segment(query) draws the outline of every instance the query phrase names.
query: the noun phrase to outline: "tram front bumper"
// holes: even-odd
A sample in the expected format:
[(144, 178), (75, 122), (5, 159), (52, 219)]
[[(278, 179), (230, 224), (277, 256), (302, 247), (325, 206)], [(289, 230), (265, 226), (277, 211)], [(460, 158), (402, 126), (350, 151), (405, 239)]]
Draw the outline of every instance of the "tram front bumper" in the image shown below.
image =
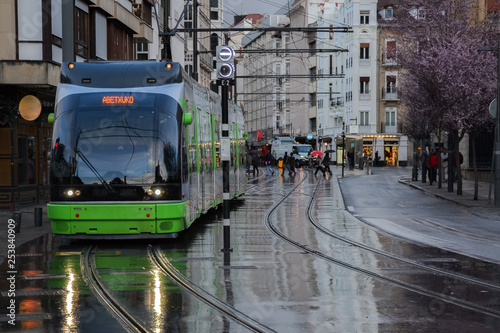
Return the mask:
[(176, 233), (186, 228), (186, 202), (178, 202), (180, 203), (134, 204), (95, 204), (53, 203), (48, 204), (48, 216), (52, 223), (52, 230), (54, 234), (71, 235), (83, 234), (86, 235), (126, 235)]

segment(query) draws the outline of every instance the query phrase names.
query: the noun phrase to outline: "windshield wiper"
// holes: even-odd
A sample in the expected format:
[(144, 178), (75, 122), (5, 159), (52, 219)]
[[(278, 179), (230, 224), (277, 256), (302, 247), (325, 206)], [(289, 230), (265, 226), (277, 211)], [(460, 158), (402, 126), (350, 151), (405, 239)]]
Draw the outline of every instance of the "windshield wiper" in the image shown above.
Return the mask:
[(105, 180), (100, 174), (97, 170), (85, 156), (78, 147), (75, 147), (75, 151), (77, 154), (83, 161), (87, 166), (95, 175), (101, 182), (104, 187), (108, 192), (111, 195), (116, 197), (117, 193), (114, 190)]

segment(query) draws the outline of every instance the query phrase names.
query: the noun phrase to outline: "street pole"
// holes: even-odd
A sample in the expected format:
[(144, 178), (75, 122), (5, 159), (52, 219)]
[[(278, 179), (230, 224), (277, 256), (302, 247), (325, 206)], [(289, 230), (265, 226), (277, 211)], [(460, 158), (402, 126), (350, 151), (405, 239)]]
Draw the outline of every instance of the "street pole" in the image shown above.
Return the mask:
[[(500, 40), (496, 47), (492, 47), (488, 46), (479, 47), (478, 51), (490, 51), (497, 52), (497, 93), (496, 114), (495, 133), (493, 159), (495, 175), (494, 184), (494, 206), (500, 206), (500, 116), (500, 111), (499, 113), (500, 105)], [(455, 167), (460, 167), (460, 164)], [(458, 154), (458, 150), (456, 153)]]
[[(221, 127), (222, 133), (220, 145), (221, 147), (221, 158), (223, 170), (223, 238), (224, 246), (222, 250), (225, 253), (224, 258), (224, 265), (229, 266), (229, 253), (233, 250), (230, 246), (230, 171), (231, 151), (230, 153), (231, 144), (229, 134), (229, 112), (228, 108), (229, 96), (229, 85), (234, 86), (234, 50), (226, 45), (216, 47), (217, 59), (216, 67), (218, 79), (216, 84), (221, 87), (221, 100), (222, 122)], [(226, 40), (227, 43), (227, 35)]]
[(500, 111), (499, 113), (500, 105), (500, 42), (499, 42), (496, 49), (497, 53), (497, 99), (495, 137), (494, 165), (495, 171), (495, 178), (494, 201), (494, 205), (499, 207), (500, 203), (500, 141)]
[(223, 166), (223, 235), (224, 247), (221, 251), (227, 252), (231, 252), (232, 250), (230, 246), (230, 181), (229, 183), (230, 173), (229, 167), (230, 159), (230, 148), (228, 107), (228, 85), (222, 85), (221, 90), (222, 123), (221, 151), (222, 151), (221, 157)]
[(345, 161), (345, 130), (344, 128), (345, 124), (343, 121), (342, 130), (343, 128), (342, 135), (342, 147), (343, 145), (342, 152), (342, 178), (344, 177)]
[(418, 166), (417, 155), (418, 145), (415, 139), (412, 139), (413, 143), (413, 166), (412, 181), (418, 181)]

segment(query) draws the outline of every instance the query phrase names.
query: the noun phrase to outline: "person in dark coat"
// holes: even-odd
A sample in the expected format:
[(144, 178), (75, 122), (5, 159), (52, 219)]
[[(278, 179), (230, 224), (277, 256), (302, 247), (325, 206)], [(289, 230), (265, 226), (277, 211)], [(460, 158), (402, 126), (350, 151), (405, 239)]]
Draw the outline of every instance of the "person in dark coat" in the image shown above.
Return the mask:
[(323, 162), (323, 158), (322, 156), (318, 156), (317, 159), (318, 164), (315, 171), (314, 175), (317, 176), (318, 171), (322, 171), (323, 172), (323, 176), (325, 176), (325, 172)]
[(270, 152), (271, 151), (268, 151), (265, 157), (266, 173), (268, 177), (270, 174), (274, 175), (274, 171), (272, 167), (273, 159), (274, 159)]
[(327, 153), (324, 158), (322, 162), (324, 167), (324, 173), (329, 172), (330, 175), (332, 175), (332, 172), (329, 165), (330, 165), (330, 157), (329, 153)]
[[(291, 171), (289, 164), (289, 157), (287, 152), (285, 152), (283, 159), (283, 164), (287, 170), (290, 175)], [(284, 168), (283, 171), (282, 176), (284, 176)]]
[(247, 169), (246, 173), (249, 174), (250, 174), (250, 167), (252, 164), (252, 156), (250, 152), (247, 152), (246, 157), (246, 171)]
[(290, 175), (296, 175), (295, 166), (296, 161), (293, 153), (291, 153), (289, 158), (288, 159), (288, 164), (290, 168), (289, 176)]
[(430, 185), (432, 185), (436, 180), (437, 169), (439, 161), (435, 149), (433, 149), (428, 159), (428, 166), (430, 169), (430, 173), (429, 177)]
[(252, 158), (253, 171), (253, 175), (254, 177), (257, 170), (257, 177), (260, 173), (258, 167), (260, 160), (257, 154), (255, 153), (253, 153)]

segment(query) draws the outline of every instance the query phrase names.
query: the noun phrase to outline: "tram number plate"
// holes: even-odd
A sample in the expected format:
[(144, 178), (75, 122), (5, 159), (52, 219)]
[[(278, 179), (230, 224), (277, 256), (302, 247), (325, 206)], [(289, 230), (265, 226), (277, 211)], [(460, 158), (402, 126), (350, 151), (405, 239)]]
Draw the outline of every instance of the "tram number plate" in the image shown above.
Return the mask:
[(217, 82), (218, 85), (223, 86), (233, 86), (235, 84), (235, 80), (233, 79), (218, 79)]

